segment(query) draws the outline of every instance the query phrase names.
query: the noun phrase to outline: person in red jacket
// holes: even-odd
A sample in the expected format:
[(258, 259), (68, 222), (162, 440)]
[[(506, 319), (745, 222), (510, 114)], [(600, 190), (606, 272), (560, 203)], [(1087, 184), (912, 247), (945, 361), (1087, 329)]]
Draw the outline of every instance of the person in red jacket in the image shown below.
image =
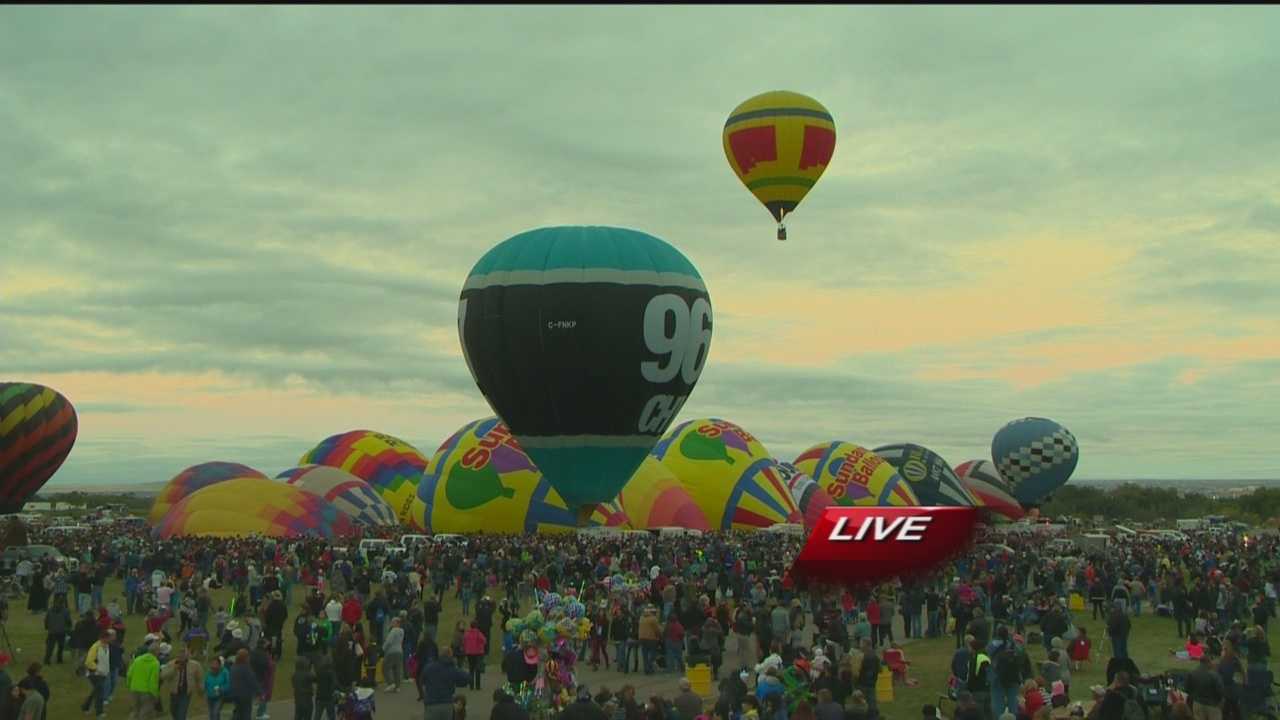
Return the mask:
[(876, 597), (873, 593), (868, 603), (866, 609), (866, 614), (868, 622), (870, 626), (872, 647), (875, 648), (879, 646), (881, 642), (879, 627), (880, 627), (880, 607)]
[(667, 621), (664, 634), (666, 661), (666, 671), (683, 675), (685, 671), (683, 656), (685, 636), (685, 630), (679, 619), (678, 614), (672, 613)]
[(360, 621), (363, 616), (363, 608), (355, 593), (353, 593), (348, 596), (343, 604), (341, 615), (343, 622), (348, 626), (354, 628)]
[(463, 650), (467, 659), (470, 676), (470, 690), (481, 690), (481, 677), (483, 670), (483, 663), (487, 650), (487, 641), (484, 633), (480, 630), (476, 621), (471, 621), (469, 629), (463, 634)]

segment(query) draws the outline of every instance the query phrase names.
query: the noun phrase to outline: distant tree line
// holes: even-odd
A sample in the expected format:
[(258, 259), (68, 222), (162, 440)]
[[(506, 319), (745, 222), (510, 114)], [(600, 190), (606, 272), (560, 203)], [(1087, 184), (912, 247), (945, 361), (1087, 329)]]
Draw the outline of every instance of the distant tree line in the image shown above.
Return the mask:
[(1259, 488), (1247, 494), (1232, 498), (1213, 498), (1198, 492), (1180, 492), (1174, 488), (1145, 486), (1133, 482), (1106, 488), (1087, 485), (1067, 485), (1058, 490), (1048, 502), (1041, 506), (1041, 514), (1053, 517), (1065, 515), (1085, 519), (1100, 515), (1110, 521), (1171, 522), (1179, 518), (1199, 518), (1212, 515), (1220, 515), (1255, 526), (1280, 523), (1280, 488)]

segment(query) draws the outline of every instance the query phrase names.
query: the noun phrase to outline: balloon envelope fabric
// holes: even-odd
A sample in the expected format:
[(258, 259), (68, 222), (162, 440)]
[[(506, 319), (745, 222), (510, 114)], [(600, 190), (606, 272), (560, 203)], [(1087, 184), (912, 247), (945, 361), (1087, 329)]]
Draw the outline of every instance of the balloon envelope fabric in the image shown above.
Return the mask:
[(874, 452), (892, 465), (908, 482), (923, 506), (978, 506), (977, 500), (942, 457), (925, 447), (913, 444), (899, 444), (876, 448)]
[(232, 479), (206, 487), (182, 499), (169, 510), (156, 529), (156, 534), (162, 539), (187, 536), (210, 536), (227, 537), (257, 535), (279, 538), (314, 536), (332, 541), (356, 533), (356, 525), (351, 518), (321, 496), (291, 485), (257, 477)]
[(328, 437), (299, 460), (298, 465), (319, 464), (341, 469), (367, 482), (391, 506), (401, 524), (420, 530), (423, 509), (417, 495), (417, 487), (427, 463), (426, 457), (410, 444), (392, 436), (368, 430), (354, 430)]
[(800, 454), (795, 461), (795, 466), (808, 475), (829, 495), (835, 504), (843, 506), (915, 506), (921, 504), (916, 494), (893, 465), (875, 453), (857, 444), (840, 441), (833, 441), (813, 446)]
[(29, 383), (0, 383), (0, 515), (21, 511), (26, 500), (36, 493), (59, 469), (72, 450), (78, 434), (78, 417), (72, 404), (61, 394), (45, 386)]
[(476, 263), (466, 280), (459, 300), (458, 325), (466, 363), (486, 400), (570, 507), (581, 510), (616, 498), (690, 395), (707, 359), (712, 333), (712, 309), (704, 282), (689, 259), (665, 241), (637, 230), (597, 226), (544, 228), (521, 233), (495, 246)]
[(704, 514), (690, 495), (668, 468), (654, 456), (649, 455), (619, 495), (618, 503), (636, 529), (649, 529), (661, 527), (677, 527), (710, 532), (711, 527)]
[(1011, 520), (1018, 520), (1026, 514), (1020, 503), (1012, 496), (1003, 480), (995, 469), (994, 463), (988, 460), (972, 460), (955, 467), (955, 473), (978, 500), (983, 507), (1001, 516)]
[(237, 463), (218, 461), (213, 461), (192, 466), (184, 470), (169, 481), (157, 496), (148, 515), (148, 522), (154, 527), (162, 520), (172, 506), (191, 494), (209, 486), (235, 478), (253, 477), (267, 479), (266, 475), (253, 468)]
[(765, 528), (778, 523), (803, 523), (802, 518), (767, 449), (753, 436), (737, 425), (720, 419), (711, 418), (687, 421), (674, 428), (655, 446), (653, 453), (679, 480), (702, 511), (713, 530)]
[(351, 517), (357, 524), (367, 526), (395, 526), (398, 522), (393, 510), (368, 483), (357, 477), (339, 469), (321, 465), (307, 465), (284, 471), (276, 477), (307, 491), (320, 495)]
[(995, 434), (992, 444), (992, 456), (1000, 475), (1011, 487), (1014, 497), (1024, 505), (1038, 503), (1067, 482), (1078, 464), (1079, 450), (1076, 438), (1061, 424), (1047, 418), (1027, 417), (1008, 423)]
[(490, 417), (470, 422), (445, 441), (431, 458), (418, 489), (419, 500), (424, 509), (423, 523), (429, 533), (460, 533), (479, 532), (509, 534), (570, 531), (577, 526), (577, 519), (499, 418)]
[(779, 462), (777, 468), (780, 476), (787, 486), (798, 509), (804, 517), (805, 526), (809, 528), (815, 527), (822, 518), (826, 508), (835, 504), (833, 499), (807, 474), (791, 463)]

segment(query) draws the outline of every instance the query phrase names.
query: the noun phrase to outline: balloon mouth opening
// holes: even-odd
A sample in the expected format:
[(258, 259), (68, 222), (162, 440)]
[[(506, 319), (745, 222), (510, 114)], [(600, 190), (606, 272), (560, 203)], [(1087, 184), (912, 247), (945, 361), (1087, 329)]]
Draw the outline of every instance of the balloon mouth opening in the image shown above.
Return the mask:
[(584, 505), (577, 508), (575, 512), (575, 518), (576, 526), (580, 528), (588, 526), (591, 517), (595, 509), (595, 505)]

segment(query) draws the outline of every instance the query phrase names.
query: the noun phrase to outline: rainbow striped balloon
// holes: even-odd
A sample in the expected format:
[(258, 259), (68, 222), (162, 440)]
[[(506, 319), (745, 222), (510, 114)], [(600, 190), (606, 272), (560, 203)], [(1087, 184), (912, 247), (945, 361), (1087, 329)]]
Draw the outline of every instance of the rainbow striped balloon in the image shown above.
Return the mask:
[(285, 470), (276, 479), (281, 479), (304, 490), (320, 495), (351, 517), (358, 524), (368, 526), (394, 526), (398, 522), (394, 512), (382, 497), (365, 481), (339, 469), (321, 465), (310, 465)]
[(279, 538), (310, 536), (321, 537), (330, 541), (355, 534), (357, 526), (352, 518), (322, 497), (295, 486), (258, 477), (232, 479), (206, 487), (184, 498), (171, 508), (156, 529), (156, 535), (162, 539), (191, 536), (241, 537), (255, 535)]
[(169, 481), (157, 496), (148, 515), (148, 523), (154, 527), (158, 525), (172, 507), (186, 497), (204, 488), (235, 478), (253, 477), (267, 479), (266, 475), (253, 468), (238, 463), (214, 461), (196, 465), (185, 469)]
[(355, 430), (328, 437), (299, 459), (298, 465), (317, 464), (338, 468), (358, 477), (370, 484), (392, 508), (401, 523), (419, 530), (423, 530), (422, 519), (425, 508), (417, 496), (417, 490), (428, 461), (424, 455), (411, 445), (395, 437), (369, 430)]
[(0, 383), (0, 514), (19, 512), (26, 500), (36, 493), (58, 470), (71, 452), (78, 433), (78, 419), (74, 407), (65, 397), (50, 388), (30, 383)]

